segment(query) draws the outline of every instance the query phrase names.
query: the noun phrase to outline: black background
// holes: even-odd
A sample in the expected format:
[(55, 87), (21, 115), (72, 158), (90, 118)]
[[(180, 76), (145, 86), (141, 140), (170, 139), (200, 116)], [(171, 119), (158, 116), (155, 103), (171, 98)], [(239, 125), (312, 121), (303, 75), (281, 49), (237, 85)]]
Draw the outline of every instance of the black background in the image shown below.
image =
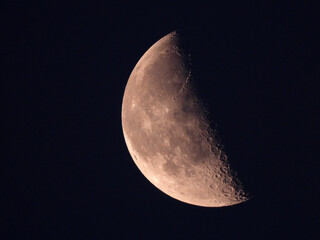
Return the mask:
[[(1, 72), (5, 85), (2, 89), (4, 143), (1, 148), (1, 198), (5, 200), (1, 207), (3, 239), (260, 239), (319, 239), (317, 206), (319, 202), (319, 181), (316, 176), (318, 157), (315, 150), (318, 123), (316, 119), (319, 106), (317, 84), (319, 80), (319, 12), (313, 3), (289, 1), (222, 1), (207, 3), (150, 2), (112, 3), (108, 1), (78, 1), (73, 4), (69, 1), (7, 1), (1, 5), (2, 38), (5, 42), (1, 47), (5, 62)], [(147, 181), (134, 164), (124, 142), (121, 125), (121, 106), (124, 89), (131, 71), (144, 52), (160, 38), (176, 29), (184, 31), (192, 54), (194, 76), (202, 90), (203, 98), (210, 104), (211, 112), (218, 125), (218, 131), (231, 161), (253, 196), (250, 201), (232, 207), (206, 208), (189, 205), (168, 197)]]

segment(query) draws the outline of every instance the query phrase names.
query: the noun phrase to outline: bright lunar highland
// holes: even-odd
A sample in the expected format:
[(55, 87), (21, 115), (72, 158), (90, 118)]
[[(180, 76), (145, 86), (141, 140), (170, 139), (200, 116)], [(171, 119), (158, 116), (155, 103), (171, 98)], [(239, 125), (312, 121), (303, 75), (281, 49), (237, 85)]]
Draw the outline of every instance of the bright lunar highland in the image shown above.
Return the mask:
[(231, 168), (228, 158), (217, 136), (217, 132), (208, 119), (208, 111), (202, 102), (194, 88), (192, 82), (196, 81), (192, 75), (191, 62), (190, 57), (180, 45), (180, 35), (176, 32), (172, 32), (155, 43), (141, 58), (131, 73), (124, 92), (122, 107), (122, 125), (124, 137), (129, 151), (136, 165), (147, 179), (156, 187), (168, 195), (183, 202), (199, 206), (216, 207), (234, 205), (248, 200), (248, 196), (245, 191), (235, 172)]

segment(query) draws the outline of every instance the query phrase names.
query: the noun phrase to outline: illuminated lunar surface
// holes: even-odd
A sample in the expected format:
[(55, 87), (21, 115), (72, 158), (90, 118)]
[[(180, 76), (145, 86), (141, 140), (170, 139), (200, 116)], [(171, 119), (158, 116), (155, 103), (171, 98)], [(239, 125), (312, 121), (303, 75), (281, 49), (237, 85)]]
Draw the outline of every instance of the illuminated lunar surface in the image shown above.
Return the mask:
[(126, 85), (122, 106), (122, 124), (125, 140), (130, 153), (136, 165), (147, 179), (156, 187), (168, 195), (183, 202), (199, 206), (214, 207), (228, 206), (247, 201), (248, 197), (235, 173), (231, 170), (227, 156), (217, 138), (216, 131), (210, 124), (207, 117), (208, 112), (198, 97), (192, 85), (192, 81), (196, 81), (192, 76), (190, 61), (188, 56), (180, 46), (180, 41), (178, 32), (172, 32), (155, 43), (141, 58), (133, 70)]

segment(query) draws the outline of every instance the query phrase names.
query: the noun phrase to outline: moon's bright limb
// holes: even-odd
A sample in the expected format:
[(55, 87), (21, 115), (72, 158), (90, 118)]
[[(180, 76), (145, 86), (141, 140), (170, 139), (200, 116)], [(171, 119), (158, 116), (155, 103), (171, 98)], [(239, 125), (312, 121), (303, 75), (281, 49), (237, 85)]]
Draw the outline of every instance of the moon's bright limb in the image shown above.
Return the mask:
[(146, 178), (159, 189), (170, 196), (181, 201), (191, 204), (210, 207), (218, 207), (232, 205), (246, 201), (248, 198), (240, 182), (231, 170), (225, 153), (215, 136), (215, 132), (211, 127), (206, 115), (206, 110), (197, 96), (191, 83), (192, 75), (188, 57), (179, 45), (179, 36), (178, 32), (172, 32), (155, 43), (141, 58), (130, 75), (124, 94), (122, 108), (122, 124), (125, 140), (130, 153), (135, 163)]

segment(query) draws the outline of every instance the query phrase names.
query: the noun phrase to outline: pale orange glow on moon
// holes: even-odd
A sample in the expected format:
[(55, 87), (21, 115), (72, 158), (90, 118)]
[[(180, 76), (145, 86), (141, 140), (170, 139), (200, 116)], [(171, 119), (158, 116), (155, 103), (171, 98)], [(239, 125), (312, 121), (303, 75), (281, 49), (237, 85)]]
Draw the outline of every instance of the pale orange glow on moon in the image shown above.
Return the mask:
[(207, 113), (201, 101), (196, 94), (192, 85), (193, 80), (189, 59), (179, 44), (179, 33), (173, 32), (164, 37), (154, 44), (141, 58), (130, 75), (124, 94), (122, 108), (122, 123), (125, 140), (130, 153), (135, 163), (146, 178), (161, 191), (178, 200), (194, 205), (210, 207), (218, 207), (232, 205), (247, 201), (248, 197), (239, 181), (230, 168), (228, 159), (207, 118)]

